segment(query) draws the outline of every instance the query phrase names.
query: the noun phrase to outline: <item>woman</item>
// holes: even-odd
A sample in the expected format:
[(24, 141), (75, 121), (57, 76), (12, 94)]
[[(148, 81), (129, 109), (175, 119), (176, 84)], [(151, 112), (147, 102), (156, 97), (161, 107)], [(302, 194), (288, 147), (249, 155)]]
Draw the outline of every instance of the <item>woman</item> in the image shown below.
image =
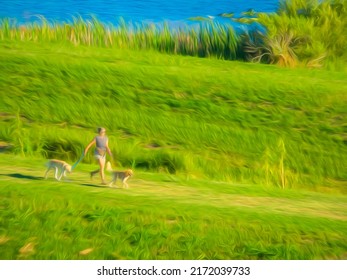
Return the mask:
[(90, 172), (91, 178), (96, 174), (99, 172), (101, 177), (102, 183), (100, 183), (104, 185), (106, 184), (104, 171), (106, 158), (106, 151), (112, 158), (112, 154), (109, 148), (108, 143), (108, 137), (104, 134), (106, 133), (106, 129), (101, 127), (99, 128), (98, 129), (98, 134), (88, 145), (85, 149), (84, 151), (84, 155), (86, 155), (91, 146), (95, 144), (96, 146), (95, 153), (94, 151), (94, 156), (98, 161), (100, 168), (97, 170)]

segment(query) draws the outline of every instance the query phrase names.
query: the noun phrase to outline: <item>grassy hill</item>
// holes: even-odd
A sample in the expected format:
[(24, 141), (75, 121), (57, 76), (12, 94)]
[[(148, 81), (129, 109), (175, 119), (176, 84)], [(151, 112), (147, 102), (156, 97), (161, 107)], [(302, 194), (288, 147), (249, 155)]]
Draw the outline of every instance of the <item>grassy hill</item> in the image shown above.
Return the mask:
[(2, 127), (0, 135), (4, 142), (12, 144), (12, 151), (24, 155), (55, 157), (75, 161), (84, 147), (94, 135), (97, 126), (105, 126), (110, 136), (110, 144), (119, 165), (156, 171), (165, 171), (175, 174), (182, 174), (188, 178), (203, 177), (235, 182), (250, 182), (283, 187), (318, 187), (341, 186), (347, 177), (345, 166), (347, 161), (346, 144), (346, 73), (320, 70), (294, 69), (219, 60), (165, 55), (149, 51), (136, 51), (55, 44), (43, 44), (15, 41), (2, 41), (0, 50), (1, 70), (0, 87), (1, 101), (0, 106)]

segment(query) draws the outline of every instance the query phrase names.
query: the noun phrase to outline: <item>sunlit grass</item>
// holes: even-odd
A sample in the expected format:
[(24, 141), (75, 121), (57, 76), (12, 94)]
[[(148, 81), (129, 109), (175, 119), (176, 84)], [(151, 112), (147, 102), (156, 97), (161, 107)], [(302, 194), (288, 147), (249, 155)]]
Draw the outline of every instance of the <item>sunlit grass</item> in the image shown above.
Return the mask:
[[(262, 61), (260, 57), (265, 49), (268, 62), (289, 66), (305, 65), (313, 68), (322, 64), (316, 50), (331, 50), (331, 62), (338, 61), (346, 54), (337, 51), (333, 45), (316, 45), (314, 50), (293, 48), (294, 33), (277, 33), (278, 27), (295, 26), (299, 30), (308, 19), (299, 15), (294, 2), (281, 10), (284, 14), (263, 17), (273, 24), (274, 29), (265, 42), (262, 37), (237, 37), (231, 28), (212, 23), (203, 24), (197, 29), (172, 30), (166, 25), (161, 27), (153, 25), (129, 26), (123, 22), (117, 27), (107, 26), (94, 19), (88, 22), (77, 17), (72, 24), (54, 24), (41, 19), (40, 23), (18, 27), (7, 20), (1, 20), (0, 36), (0, 259), (346, 259), (346, 168), (347, 156), (346, 141), (347, 76), (345, 71), (287, 68), (216, 59), (245, 58), (242, 49), (247, 42), (250, 59)], [(66, 181), (42, 180), (46, 158), (57, 158), (73, 163), (79, 158), (84, 147), (91, 140), (99, 126), (106, 127), (117, 168), (133, 168), (136, 176), (130, 180), (130, 190), (103, 188), (89, 180), (88, 173), (96, 167), (92, 154), (88, 154)], [(336, 14), (336, 6), (331, 14), (318, 18), (323, 19)], [(311, 39), (319, 40), (319, 31)], [(341, 36), (336, 47), (346, 38)], [(330, 9), (325, 2), (321, 8)]]
[[(2, 76), (0, 80), (2, 121), (1, 140), (11, 144), (13, 152), (24, 155), (60, 158), (74, 161), (79, 157), (83, 148), (93, 137), (96, 127), (102, 125), (108, 128), (111, 146), (119, 166), (131, 166), (146, 170), (183, 174), (189, 178), (202, 177), (235, 182), (252, 182), (288, 188), (297, 187), (312, 187), (316, 188), (336, 186), (342, 191), (346, 173), (344, 168), (346, 160), (345, 136), (343, 126), (346, 120), (345, 107), (346, 76), (344, 72), (294, 70), (250, 64), (165, 55), (150, 51), (137, 51), (108, 49), (96, 47), (70, 47), (57, 44), (48, 44), (2, 42), (0, 55)], [(89, 162), (93, 159), (89, 155), (84, 162)]]
[(321, 194), (311, 192), (293, 191), (284, 192), (275, 188), (270, 189), (252, 185), (222, 184), (209, 181), (187, 181), (175, 176), (160, 175), (138, 172), (131, 182), (129, 190), (103, 188), (88, 180), (88, 171), (91, 167), (83, 164), (73, 173), (68, 176), (70, 181), (58, 182), (51, 178), (43, 181), (44, 161), (39, 159), (31, 160), (1, 154), (0, 164), (2, 168), (0, 194), (0, 259), (7, 259), (340, 259), (345, 257), (346, 248), (345, 240), (347, 231), (346, 222), (345, 196)]

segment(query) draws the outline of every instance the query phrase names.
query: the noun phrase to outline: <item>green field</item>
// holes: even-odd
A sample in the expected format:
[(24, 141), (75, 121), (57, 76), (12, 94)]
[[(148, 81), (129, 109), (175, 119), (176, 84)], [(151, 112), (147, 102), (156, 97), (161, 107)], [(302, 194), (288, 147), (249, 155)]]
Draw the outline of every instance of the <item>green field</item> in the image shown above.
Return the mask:
[(346, 241), (347, 226), (346, 219), (347, 196), (332, 194), (323, 194), (314, 192), (268, 189), (255, 185), (244, 185), (201, 180), (187, 181), (168, 174), (156, 174), (138, 171), (135, 177), (131, 180), (129, 189), (104, 188), (89, 180), (87, 171), (91, 169), (90, 165), (80, 165), (78, 170), (69, 176), (69, 181), (58, 182), (51, 178), (46, 180), (42, 178), (44, 160), (32, 160), (0, 154), (1, 173), (0, 202), (0, 237), (1, 259), (193, 259), (346, 259), (347, 246)]
[[(290, 188), (330, 189), (346, 193), (344, 183), (347, 178), (345, 165), (347, 161), (346, 144), (346, 101), (347, 83), (346, 72), (336, 72), (323, 70), (289, 69), (248, 63), (165, 55), (150, 51), (136, 51), (91, 47), (76, 47), (59, 44), (43, 44), (15, 41), (3, 41), (0, 46), (1, 71), (0, 84), (1, 101), (0, 105), (2, 128), (0, 134), (1, 139), (12, 147), (11, 151), (22, 155), (64, 159), (75, 162), (83, 148), (93, 137), (97, 126), (105, 126), (109, 131), (111, 149), (116, 156), (118, 166), (139, 168), (154, 171), (166, 171), (172, 174), (180, 174), (189, 178), (202, 177), (232, 182), (253, 183)], [(87, 157), (84, 162), (91, 162), (92, 157)]]
[[(0, 39), (0, 259), (347, 259), (347, 169), (347, 130), (347, 72), (324, 69), (290, 68), (234, 61), (164, 54), (155, 50), (114, 47), (76, 45), (70, 42), (24, 40), (8, 37)], [(129, 190), (100, 187), (98, 178), (90, 182), (89, 172), (96, 167), (91, 152), (69, 177), (68, 181), (43, 180), (44, 164), (48, 158), (57, 158), (73, 163), (79, 158), (82, 150), (93, 137), (98, 126), (106, 126), (117, 169), (132, 167), (136, 174), (129, 182)]]

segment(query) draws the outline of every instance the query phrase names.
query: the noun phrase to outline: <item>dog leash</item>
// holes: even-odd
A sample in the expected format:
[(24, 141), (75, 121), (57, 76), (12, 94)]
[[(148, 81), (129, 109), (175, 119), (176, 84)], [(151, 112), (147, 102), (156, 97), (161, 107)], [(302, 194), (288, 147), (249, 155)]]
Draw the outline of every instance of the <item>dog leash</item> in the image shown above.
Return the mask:
[(71, 169), (72, 170), (76, 168), (76, 167), (79, 163), (84, 157), (84, 152), (82, 152), (81, 157), (77, 160), (78, 161), (74, 163)]

